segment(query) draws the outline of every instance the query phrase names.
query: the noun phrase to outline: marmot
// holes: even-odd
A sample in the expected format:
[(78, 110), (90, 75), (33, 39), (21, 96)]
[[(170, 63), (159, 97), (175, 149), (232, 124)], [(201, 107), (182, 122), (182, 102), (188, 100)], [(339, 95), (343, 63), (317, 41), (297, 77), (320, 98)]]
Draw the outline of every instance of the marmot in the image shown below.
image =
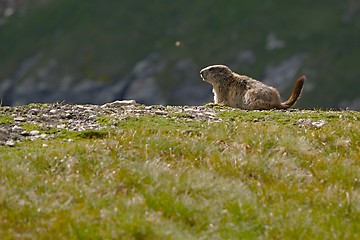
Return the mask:
[(215, 103), (221, 103), (227, 106), (248, 110), (258, 110), (281, 109), (287, 109), (294, 105), (301, 93), (303, 85), (305, 80), (305, 76), (300, 77), (297, 81), (291, 96), (287, 101), (281, 103), (279, 92), (274, 88), (252, 78), (244, 75), (239, 75), (226, 66), (222, 65), (212, 65), (201, 70), (200, 75), (204, 81), (209, 82), (213, 87), (214, 99)]

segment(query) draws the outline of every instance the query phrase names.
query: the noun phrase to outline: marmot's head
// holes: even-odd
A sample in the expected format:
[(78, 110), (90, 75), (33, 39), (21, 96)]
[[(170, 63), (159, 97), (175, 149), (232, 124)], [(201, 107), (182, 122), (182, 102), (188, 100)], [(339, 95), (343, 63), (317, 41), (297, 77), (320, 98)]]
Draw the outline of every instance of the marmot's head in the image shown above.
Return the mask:
[(224, 65), (213, 65), (205, 68), (200, 71), (200, 75), (204, 81), (208, 82), (212, 84), (219, 83), (221, 83), (232, 77), (233, 72), (232, 71), (231, 69)]

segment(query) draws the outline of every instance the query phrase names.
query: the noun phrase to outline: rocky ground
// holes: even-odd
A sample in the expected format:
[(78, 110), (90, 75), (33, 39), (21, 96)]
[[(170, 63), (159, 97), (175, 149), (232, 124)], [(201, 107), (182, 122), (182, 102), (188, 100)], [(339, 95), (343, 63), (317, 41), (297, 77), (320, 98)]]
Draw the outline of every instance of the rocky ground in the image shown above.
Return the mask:
[(101, 117), (109, 117), (113, 120), (109, 126), (116, 126), (117, 123), (130, 117), (134, 117), (144, 115), (160, 115), (171, 118), (187, 118), (196, 121), (219, 121), (214, 110), (203, 106), (146, 106), (138, 104), (133, 100), (127, 101), (117, 101), (101, 105), (73, 105), (60, 103), (50, 104), (33, 104), (15, 107), (0, 106), (0, 145), (14, 146), (19, 142), (24, 140), (47, 139), (53, 138), (63, 130), (72, 131), (97, 130), (108, 128), (109, 124), (105, 125), (101, 123)]
[[(152, 105), (148, 106), (139, 104), (134, 100), (125, 100), (107, 103), (102, 105), (75, 105), (62, 103), (46, 104), (31, 104), (14, 107), (4, 106), (0, 106), (0, 145), (12, 147), (18, 143), (25, 140), (46, 139), (56, 138), (57, 136), (65, 131), (79, 132), (89, 130), (101, 130), (110, 128), (119, 129), (115, 127), (121, 122), (131, 117), (137, 117), (145, 115), (159, 115), (165, 118), (178, 119), (186, 119), (190, 121), (213, 122), (223, 121), (218, 116), (219, 111), (232, 111), (231, 108), (224, 107), (214, 104), (208, 104), (204, 106), (174, 106)], [(327, 121), (323, 120), (314, 121), (310, 118), (294, 120), (293, 124), (303, 127), (312, 127), (319, 128), (327, 124)], [(291, 109), (286, 111), (294, 112), (313, 112), (308, 110)], [(255, 117), (252, 121), (256, 122), (261, 121)], [(265, 121), (271, 121), (271, 118), (265, 117)], [(73, 139), (64, 139), (68, 141), (73, 141)]]

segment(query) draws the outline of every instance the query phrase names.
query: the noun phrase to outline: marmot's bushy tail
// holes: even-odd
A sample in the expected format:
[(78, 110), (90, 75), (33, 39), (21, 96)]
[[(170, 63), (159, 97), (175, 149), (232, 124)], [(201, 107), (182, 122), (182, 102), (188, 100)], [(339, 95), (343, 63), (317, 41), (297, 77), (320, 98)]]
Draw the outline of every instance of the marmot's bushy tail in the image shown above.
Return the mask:
[(295, 104), (299, 97), (301, 93), (304, 83), (304, 82), (306, 79), (306, 77), (305, 76), (301, 76), (296, 82), (295, 86), (291, 95), (288, 100), (282, 103), (281, 104), (282, 108), (285, 109), (292, 107)]

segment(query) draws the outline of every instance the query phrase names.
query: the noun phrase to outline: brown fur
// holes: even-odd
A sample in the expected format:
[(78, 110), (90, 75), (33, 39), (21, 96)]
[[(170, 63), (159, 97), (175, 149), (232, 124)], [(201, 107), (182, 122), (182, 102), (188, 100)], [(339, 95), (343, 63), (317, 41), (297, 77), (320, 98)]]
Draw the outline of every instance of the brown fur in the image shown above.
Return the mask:
[(305, 76), (300, 77), (297, 81), (291, 96), (287, 101), (281, 102), (279, 93), (276, 89), (261, 82), (244, 75), (239, 75), (226, 66), (222, 65), (214, 65), (205, 68), (200, 71), (200, 74), (204, 81), (209, 82), (213, 87), (214, 99), (215, 103), (221, 103), (227, 106), (234, 107), (242, 109), (251, 110), (285, 109), (292, 107), (296, 102), (300, 96), (305, 79)]

